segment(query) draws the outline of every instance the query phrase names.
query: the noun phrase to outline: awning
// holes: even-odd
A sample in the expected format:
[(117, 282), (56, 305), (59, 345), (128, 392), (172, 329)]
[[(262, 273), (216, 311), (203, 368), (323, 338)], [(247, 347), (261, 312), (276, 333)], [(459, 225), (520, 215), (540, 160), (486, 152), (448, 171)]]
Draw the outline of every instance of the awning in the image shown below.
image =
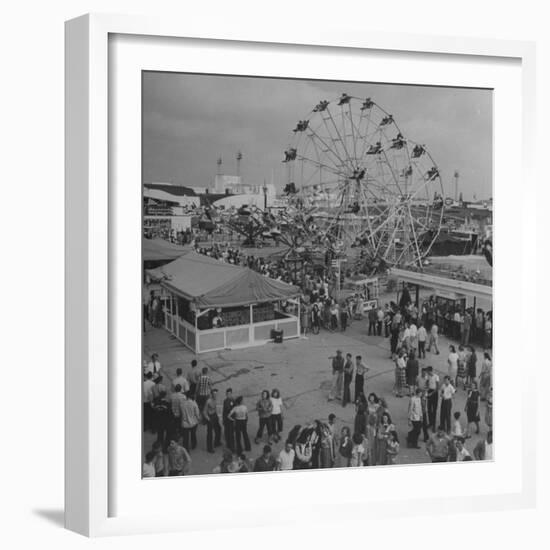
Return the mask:
[(458, 279), (451, 279), (444, 277), (422, 272), (417, 272), (404, 269), (392, 268), (390, 271), (391, 275), (395, 277), (400, 281), (408, 283), (417, 284), (424, 287), (431, 288), (435, 291), (443, 292), (456, 293), (476, 298), (492, 300), (492, 286), (465, 281)]

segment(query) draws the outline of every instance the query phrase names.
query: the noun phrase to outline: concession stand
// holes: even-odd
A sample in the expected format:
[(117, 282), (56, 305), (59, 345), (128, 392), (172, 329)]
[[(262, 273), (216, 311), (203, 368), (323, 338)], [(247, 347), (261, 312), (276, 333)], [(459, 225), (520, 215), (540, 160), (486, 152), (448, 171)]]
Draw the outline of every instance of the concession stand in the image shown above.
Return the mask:
[(196, 353), (261, 345), (274, 339), (274, 334), (281, 335), (285, 339), (300, 337), (300, 288), (264, 276), (246, 267), (237, 266), (194, 252), (189, 252), (174, 261), (155, 269), (147, 270), (148, 279), (159, 283), (163, 310), (164, 327), (186, 346)]

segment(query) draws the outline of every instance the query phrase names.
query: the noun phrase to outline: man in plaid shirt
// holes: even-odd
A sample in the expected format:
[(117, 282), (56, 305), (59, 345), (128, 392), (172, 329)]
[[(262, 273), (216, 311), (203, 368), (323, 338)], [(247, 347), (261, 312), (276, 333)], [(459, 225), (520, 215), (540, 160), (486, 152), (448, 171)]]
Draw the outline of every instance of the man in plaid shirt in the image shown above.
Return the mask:
[(200, 411), (203, 411), (206, 402), (211, 394), (212, 384), (210, 377), (208, 375), (208, 367), (203, 367), (201, 376), (199, 378), (197, 385), (196, 397), (196, 401)]

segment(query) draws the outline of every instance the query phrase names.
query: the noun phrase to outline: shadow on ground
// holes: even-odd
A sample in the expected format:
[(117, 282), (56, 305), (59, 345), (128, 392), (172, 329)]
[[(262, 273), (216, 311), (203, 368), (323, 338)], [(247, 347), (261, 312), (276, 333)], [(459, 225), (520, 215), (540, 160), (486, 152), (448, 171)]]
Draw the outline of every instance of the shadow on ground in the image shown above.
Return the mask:
[(34, 515), (35, 515), (58, 527), (64, 527), (64, 510), (60, 509), (37, 509), (33, 510)]

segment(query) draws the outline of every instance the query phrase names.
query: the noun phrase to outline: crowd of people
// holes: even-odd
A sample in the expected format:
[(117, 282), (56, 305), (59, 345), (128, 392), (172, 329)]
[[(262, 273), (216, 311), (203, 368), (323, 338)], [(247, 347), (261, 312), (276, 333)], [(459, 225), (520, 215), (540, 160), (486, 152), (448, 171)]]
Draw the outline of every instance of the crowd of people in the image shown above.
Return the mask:
[(196, 252), (232, 264), (250, 268), (267, 277), (300, 287), (302, 291), (301, 310), (301, 329), (304, 335), (311, 331), (317, 333), (322, 329), (333, 331), (338, 330), (345, 331), (354, 318), (359, 319), (363, 317), (363, 303), (368, 297), (358, 293), (341, 300), (334, 299), (336, 281), (333, 275), (312, 270), (299, 274), (291, 269), (284, 259), (274, 259), (270, 257), (259, 257), (245, 253), (242, 249), (214, 244), (207, 247), (195, 245)]
[[(392, 355), (395, 351), (404, 331), (407, 339), (410, 331), (414, 339), (419, 331), (421, 346), (432, 345), (438, 351), (438, 338), (440, 334), (457, 340), (465, 347), (476, 344), (486, 349), (490, 349), (492, 345), (492, 311), (485, 311), (480, 308), (464, 308), (459, 305), (431, 296), (418, 307), (411, 301), (408, 292), (404, 293), (399, 304), (393, 302), (365, 311), (364, 303), (370, 299), (367, 289), (350, 294), (340, 299), (336, 299), (335, 287), (337, 283), (333, 274), (306, 272), (299, 277), (292, 271), (284, 260), (259, 257), (245, 253), (242, 249), (226, 246), (214, 245), (204, 248), (195, 243), (195, 250), (199, 253), (233, 264), (251, 268), (265, 276), (298, 286), (302, 289), (301, 316), (301, 327), (304, 335), (311, 331), (316, 334), (322, 329), (333, 331), (339, 330), (344, 331), (355, 320), (368, 319), (368, 335), (383, 335), (391, 339)], [(402, 331), (395, 334), (396, 326)], [(399, 322), (393, 323), (396, 314)], [(418, 354), (423, 355), (424, 348)], [(402, 316), (404, 324), (399, 321)]]
[(429, 324), (433, 322), (439, 325), (441, 333), (460, 342), (464, 346), (471, 344), (476, 344), (486, 348), (490, 348), (492, 343), (492, 311), (485, 311), (481, 308), (465, 308), (455, 303), (444, 300), (438, 300), (434, 295), (423, 303), (423, 313), (424, 321)]
[(194, 248), (197, 253), (205, 255), (221, 261), (235, 265), (252, 269), (265, 276), (291, 284), (298, 284), (296, 279), (291, 271), (282, 259), (276, 260), (247, 254), (244, 250), (240, 248), (215, 244), (208, 246), (202, 246), (198, 243), (195, 243)]
[[(332, 379), (328, 399), (354, 408), (353, 425), (340, 425), (335, 414), (283, 429), (285, 400), (276, 388), (263, 390), (251, 411), (241, 395), (234, 396), (232, 388), (225, 388), (223, 400), (218, 396), (219, 389), (213, 384), (207, 367), (200, 368), (194, 359), (187, 374), (178, 367), (174, 380), (168, 380), (156, 355), (144, 363), (144, 429), (156, 435), (155, 443), (146, 454), (143, 469), (144, 477), (192, 474), (192, 455), (197, 446), (197, 431), (204, 428), (207, 452), (213, 454), (221, 449), (221, 460), (213, 470), (220, 473), (382, 465), (395, 464), (403, 447), (418, 449), (422, 437), (427, 455), (432, 462), (492, 459), (492, 361), (490, 352), (492, 336), (492, 312), (446, 308), (434, 297), (430, 297), (418, 307), (404, 294), (399, 304), (392, 302), (365, 311), (366, 292), (356, 292), (341, 300), (334, 299), (334, 277), (307, 272), (299, 281), (302, 290), (301, 323), (304, 334), (321, 330), (345, 331), (351, 322), (364, 321), (366, 335), (389, 339), (390, 357), (395, 367), (393, 394), (398, 398), (407, 398), (407, 426), (396, 425), (386, 399), (367, 390), (369, 368), (362, 356), (339, 351), (329, 360)], [(295, 284), (295, 277), (283, 260), (255, 257), (237, 248), (215, 245), (202, 247), (195, 243), (196, 251), (228, 263), (249, 267), (268, 277)], [(440, 342), (441, 333), (459, 342), (448, 347), (446, 373), (436, 371), (426, 358), (441, 355)], [(158, 297), (152, 295), (146, 309), (147, 317), (155, 327), (160, 324)], [(488, 433), (472, 447), (469, 440), (479, 433), (482, 422)], [(455, 399), (459, 391), (464, 391), (465, 403), (463, 410), (456, 410)], [(258, 428), (252, 435), (249, 430), (250, 414), (258, 415)], [(252, 442), (261, 447), (261, 454), (251, 459)], [(281, 440), (284, 446), (278, 453), (273, 450)], [(480, 361), (476, 344), (484, 350)]]
[[(176, 369), (176, 377), (172, 379), (169, 386), (165, 383), (162, 368), (157, 354), (153, 354), (150, 361), (144, 361), (144, 384), (143, 411), (144, 429), (155, 434), (156, 439), (151, 450), (146, 454), (143, 472), (144, 477), (189, 474), (192, 461), (191, 454), (197, 446), (197, 429), (205, 425), (207, 452), (212, 453), (222, 445), (222, 424), (225, 454), (229, 451), (239, 457), (243, 469), (247, 463), (244, 453), (252, 450), (248, 427), (249, 412), (241, 396), (234, 396), (231, 388), (226, 388), (223, 403), (218, 403), (218, 389), (213, 387), (207, 366), (199, 369), (197, 361), (193, 360), (189, 371), (185, 376), (181, 368)], [(283, 429), (283, 400), (278, 389), (263, 391), (256, 404), (259, 426), (254, 438), (254, 444), (259, 444), (266, 438), (266, 443), (276, 443), (281, 440)], [(221, 408), (221, 422), (218, 414)]]
[[(205, 429), (206, 451), (214, 455), (217, 449), (222, 449), (222, 460), (213, 470), (218, 473), (384, 465), (394, 464), (400, 452), (400, 432), (407, 448), (420, 449), (419, 441), (422, 435), (427, 455), (432, 462), (492, 459), (492, 367), (489, 353), (485, 352), (479, 377), (470, 370), (468, 376), (461, 376), (461, 364), (474, 365), (475, 351), (465, 350), (462, 357), (451, 344), (448, 356), (448, 374), (440, 376), (432, 366), (420, 367), (412, 340), (403, 340), (394, 358), (396, 371), (394, 389), (395, 397), (408, 397), (407, 426), (396, 426), (385, 398), (367, 390), (367, 375), (370, 369), (361, 356), (338, 351), (330, 360), (332, 380), (327, 400), (354, 407), (353, 425), (340, 425), (335, 414), (284, 430), (284, 400), (277, 388), (263, 390), (251, 411), (241, 395), (234, 396), (232, 388), (226, 388), (223, 401), (218, 399), (218, 389), (214, 386), (207, 367), (200, 368), (194, 359), (188, 372), (184, 374), (182, 368), (177, 368), (175, 377), (167, 384), (157, 353), (144, 363), (144, 429), (157, 435), (151, 450), (146, 453), (143, 471), (144, 477), (185, 475), (192, 472), (192, 455), (197, 446), (197, 430)], [(480, 433), (482, 402), (486, 406), (483, 421), (488, 430), (487, 436), (469, 449), (469, 438)], [(456, 410), (454, 400), (461, 386), (466, 395), (464, 411)], [(249, 428), (249, 416), (257, 413), (258, 423), (257, 431), (251, 435)], [(252, 443), (262, 446), (262, 452), (255, 460), (251, 460)], [(283, 448), (276, 454), (273, 449), (283, 439)]]
[(202, 242), (213, 241), (217, 236), (222, 237), (227, 237), (220, 227), (213, 232), (208, 231), (197, 226), (177, 229), (172, 227), (170, 223), (163, 220), (159, 223), (156, 223), (146, 220), (143, 232), (143, 237), (147, 239), (154, 239), (159, 238), (178, 245), (183, 246), (196, 242)]

